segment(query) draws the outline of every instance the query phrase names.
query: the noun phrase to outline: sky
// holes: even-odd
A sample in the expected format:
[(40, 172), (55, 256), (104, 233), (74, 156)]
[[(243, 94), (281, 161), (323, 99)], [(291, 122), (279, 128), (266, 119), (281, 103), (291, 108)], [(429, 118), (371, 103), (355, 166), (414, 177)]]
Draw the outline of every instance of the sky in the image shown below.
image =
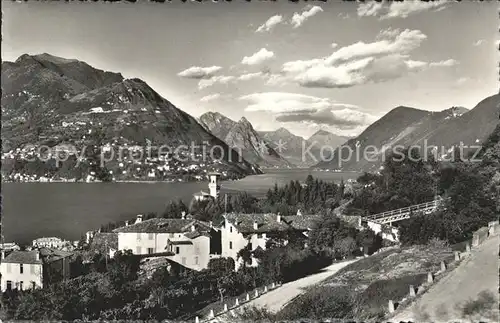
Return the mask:
[(3, 18), (1, 60), (14, 61), (23, 54), (49, 54), (84, 61), (96, 68), (120, 73), (127, 78), (140, 78), (177, 107), (196, 117), (208, 111), (217, 111), (235, 120), (246, 117), (257, 130), (268, 131), (284, 127), (296, 134), (307, 138), (319, 129), (327, 130), (339, 135), (354, 136), (395, 107), (402, 105), (430, 111), (440, 111), (457, 105), (470, 109), (483, 99), (498, 92), (498, 10), (495, 2), (450, 1), (358, 2), (312, 2), (262, 1), (205, 2), (137, 3), (52, 2), (2, 2)]

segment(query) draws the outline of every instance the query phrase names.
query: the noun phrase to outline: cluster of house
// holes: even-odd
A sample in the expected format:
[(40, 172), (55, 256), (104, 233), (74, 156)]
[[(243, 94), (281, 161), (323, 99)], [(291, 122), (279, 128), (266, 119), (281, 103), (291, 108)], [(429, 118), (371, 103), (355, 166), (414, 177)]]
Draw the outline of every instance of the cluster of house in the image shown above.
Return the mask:
[[(265, 250), (267, 241), (276, 237), (294, 237), (306, 239), (308, 232), (319, 218), (319, 215), (306, 215), (282, 216), (278, 214), (250, 214), (231, 213), (223, 215), (224, 219), (219, 225), (215, 226), (211, 223), (192, 219), (184, 214), (180, 219), (166, 218), (156, 218), (145, 220), (139, 215), (134, 224), (124, 226), (113, 230), (117, 235), (117, 250), (130, 250), (135, 254), (150, 257), (165, 257), (185, 267), (195, 270), (206, 269), (210, 260), (215, 258), (226, 257), (232, 258), (235, 262), (236, 270), (243, 264), (243, 259), (237, 255), (244, 248), (249, 248), (250, 251)], [(257, 261), (253, 257), (251, 265), (257, 265)]]
[[(244, 260), (237, 254), (244, 248), (248, 248), (252, 251), (265, 250), (267, 241), (276, 236), (292, 236), (305, 238), (319, 216), (311, 215), (282, 216), (278, 214), (243, 214), (232, 213), (223, 215), (224, 219), (219, 225), (215, 226), (211, 223), (192, 219), (184, 213), (181, 218), (155, 218), (144, 220), (139, 214), (134, 223), (116, 229), (111, 233), (98, 233), (88, 238), (92, 240), (104, 235), (114, 235), (117, 241), (106, 246), (106, 250), (112, 258), (116, 250), (131, 250), (133, 254), (142, 255), (147, 259), (165, 258), (184, 267), (198, 271), (208, 268), (209, 261), (214, 258), (227, 257), (234, 259), (238, 271)], [(32, 288), (42, 288), (46, 283), (70, 278), (70, 263), (74, 253), (60, 249), (66, 244), (54, 239), (37, 240), (31, 250), (3, 249), (0, 268), (1, 278), (1, 291), (12, 289), (24, 290)], [(258, 264), (254, 257), (248, 265), (254, 266)]]

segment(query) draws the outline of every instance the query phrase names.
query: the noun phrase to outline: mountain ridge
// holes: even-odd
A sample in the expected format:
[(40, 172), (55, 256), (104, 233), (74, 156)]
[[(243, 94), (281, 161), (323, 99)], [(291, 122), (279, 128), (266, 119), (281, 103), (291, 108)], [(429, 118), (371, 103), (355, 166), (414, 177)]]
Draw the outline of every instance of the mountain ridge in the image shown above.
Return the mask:
[[(435, 112), (400, 106), (393, 109), (372, 124), (358, 136), (348, 141), (343, 147), (350, 147), (336, 150), (331, 160), (321, 162), (314, 166), (318, 168), (337, 169), (349, 171), (377, 171), (382, 164), (383, 156), (390, 147), (402, 146), (406, 147), (415, 146), (423, 147), (438, 146), (441, 157), (449, 153), (449, 150), (463, 142), (467, 145), (481, 142), (491, 133), (498, 122), (498, 117), (494, 114), (499, 112), (499, 95), (495, 94), (479, 102), (473, 109), (469, 110), (462, 107), (454, 107)], [(377, 161), (370, 161), (364, 158), (357, 160), (348, 157), (348, 151), (363, 151), (369, 146), (374, 146), (377, 151), (375, 155)]]

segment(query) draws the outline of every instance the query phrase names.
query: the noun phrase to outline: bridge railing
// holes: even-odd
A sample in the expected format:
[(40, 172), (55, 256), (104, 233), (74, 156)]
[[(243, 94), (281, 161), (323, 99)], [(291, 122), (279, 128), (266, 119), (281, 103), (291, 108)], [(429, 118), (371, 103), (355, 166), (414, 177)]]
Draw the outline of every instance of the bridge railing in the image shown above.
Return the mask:
[(375, 220), (392, 216), (413, 212), (423, 211), (428, 209), (435, 208), (444, 200), (442, 199), (437, 199), (432, 201), (415, 205), (410, 206), (398, 209), (376, 214), (366, 216), (365, 218), (371, 220)]

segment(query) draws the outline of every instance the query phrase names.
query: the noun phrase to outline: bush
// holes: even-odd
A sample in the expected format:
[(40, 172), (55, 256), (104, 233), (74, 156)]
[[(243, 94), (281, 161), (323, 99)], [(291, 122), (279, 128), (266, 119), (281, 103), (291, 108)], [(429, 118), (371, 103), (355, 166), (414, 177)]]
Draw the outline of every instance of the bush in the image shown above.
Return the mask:
[(407, 295), (409, 294), (409, 286), (413, 285), (415, 288), (423, 283), (428, 275), (424, 274), (418, 274), (416, 275), (405, 276), (389, 280), (379, 280), (369, 285), (367, 289), (358, 296), (356, 304), (356, 316), (365, 319), (382, 319), (386, 311), (389, 299), (395, 302), (399, 301)]
[(312, 289), (307, 293), (300, 296), (291, 304), (287, 306), (276, 315), (279, 320), (289, 320), (296, 321), (302, 319), (314, 320), (337, 319), (353, 318), (353, 311), (354, 307), (352, 289), (348, 286), (320, 286)]
[(264, 308), (258, 308), (254, 306), (254, 307), (249, 308), (247, 307), (243, 308), (243, 312), (239, 315), (239, 319), (241, 320), (253, 322), (275, 322), (276, 320), (276, 315)]

